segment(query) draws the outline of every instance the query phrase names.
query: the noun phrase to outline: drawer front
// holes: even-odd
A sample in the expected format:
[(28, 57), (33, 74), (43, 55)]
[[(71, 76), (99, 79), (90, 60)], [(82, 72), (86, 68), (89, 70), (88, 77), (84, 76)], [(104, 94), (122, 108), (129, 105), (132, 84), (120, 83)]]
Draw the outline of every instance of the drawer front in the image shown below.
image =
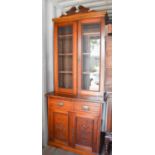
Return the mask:
[(83, 112), (90, 113), (88, 112), (99, 114), (101, 110), (101, 104), (96, 103), (84, 102), (78, 102), (74, 104), (74, 107), (75, 111)]
[(57, 99), (49, 98), (48, 101), (48, 106), (49, 106), (55, 110), (69, 111), (73, 111), (73, 103), (68, 101), (60, 100), (62, 99)]

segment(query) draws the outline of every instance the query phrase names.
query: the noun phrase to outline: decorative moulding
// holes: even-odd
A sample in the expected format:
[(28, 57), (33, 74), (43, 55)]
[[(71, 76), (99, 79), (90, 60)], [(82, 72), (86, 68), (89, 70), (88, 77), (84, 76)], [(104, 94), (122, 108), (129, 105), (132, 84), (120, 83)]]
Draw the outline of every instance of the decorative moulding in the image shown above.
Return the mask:
[(88, 8), (81, 5), (77, 7), (73, 6), (71, 9), (66, 12), (66, 14), (63, 14), (61, 17), (75, 14), (82, 13), (92, 12), (93, 11)]
[(75, 6), (70, 9), (65, 13), (61, 16), (57, 18), (53, 18), (52, 20), (56, 23), (69, 22), (71, 22), (77, 20), (86, 19), (91, 17), (92, 18), (97, 18), (104, 17), (106, 13), (106, 11), (102, 10), (103, 11), (98, 11), (90, 10), (90, 9), (80, 5), (81, 6), (75, 7)]

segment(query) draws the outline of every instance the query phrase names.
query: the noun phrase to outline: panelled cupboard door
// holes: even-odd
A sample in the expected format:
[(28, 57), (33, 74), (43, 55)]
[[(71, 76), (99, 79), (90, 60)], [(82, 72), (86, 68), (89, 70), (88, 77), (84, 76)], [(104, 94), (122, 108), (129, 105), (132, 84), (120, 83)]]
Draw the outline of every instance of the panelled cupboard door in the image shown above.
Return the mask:
[(51, 108), (48, 108), (48, 133), (49, 141), (51, 141), (61, 143), (67, 145), (68, 145), (68, 133), (69, 129), (68, 124), (68, 114), (67, 112), (65, 113), (57, 111), (55, 111)]
[(91, 152), (98, 152), (99, 150), (99, 142), (98, 144), (99, 138), (99, 133), (98, 126), (99, 128), (98, 120), (97, 118), (85, 117), (76, 115), (75, 118), (75, 132), (74, 130), (75, 134), (74, 141), (75, 142), (74, 147), (78, 149), (86, 149)]
[(55, 72), (54, 76), (55, 92), (60, 93), (73, 94), (77, 94), (77, 59), (77, 23), (75, 22), (69, 22), (67, 23), (55, 24), (54, 29), (54, 74)]
[(103, 18), (96, 18), (94, 19), (85, 19), (78, 22), (78, 56), (79, 60), (78, 63), (78, 73), (79, 79), (78, 84), (79, 90), (79, 94), (86, 95), (103, 95), (104, 89), (103, 91), (104, 81), (104, 54), (105, 50), (104, 48), (105, 44), (104, 33), (104, 22)]

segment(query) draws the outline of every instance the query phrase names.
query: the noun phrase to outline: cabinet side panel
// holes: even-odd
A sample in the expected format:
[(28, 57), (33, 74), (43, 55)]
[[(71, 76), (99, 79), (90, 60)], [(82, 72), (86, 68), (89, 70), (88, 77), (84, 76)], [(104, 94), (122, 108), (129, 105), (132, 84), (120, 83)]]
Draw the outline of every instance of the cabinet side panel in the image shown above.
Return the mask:
[(58, 31), (58, 25), (56, 24), (54, 24), (54, 89), (57, 93), (58, 89), (58, 55), (57, 57), (58, 53), (58, 37), (57, 39)]
[(48, 108), (48, 138), (49, 140), (53, 140), (53, 135), (54, 137), (53, 132), (53, 114), (51, 108)]

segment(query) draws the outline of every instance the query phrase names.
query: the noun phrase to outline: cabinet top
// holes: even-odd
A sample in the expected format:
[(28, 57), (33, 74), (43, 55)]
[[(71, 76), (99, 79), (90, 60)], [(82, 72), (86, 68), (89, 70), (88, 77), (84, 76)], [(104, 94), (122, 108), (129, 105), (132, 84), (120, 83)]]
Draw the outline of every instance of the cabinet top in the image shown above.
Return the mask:
[(68, 22), (80, 20), (90, 18), (104, 17), (106, 15), (106, 11), (91, 11), (89, 12), (81, 12), (69, 15), (62, 15), (62, 16), (58, 18), (54, 18), (52, 19), (54, 23)]
[(104, 102), (103, 97), (104, 96), (83, 96), (77, 95), (79, 96), (64, 94), (59, 94), (54, 92), (50, 92), (45, 95), (48, 97), (53, 97), (62, 99), (63, 98), (71, 100), (78, 100), (92, 102), (99, 103), (103, 103)]

